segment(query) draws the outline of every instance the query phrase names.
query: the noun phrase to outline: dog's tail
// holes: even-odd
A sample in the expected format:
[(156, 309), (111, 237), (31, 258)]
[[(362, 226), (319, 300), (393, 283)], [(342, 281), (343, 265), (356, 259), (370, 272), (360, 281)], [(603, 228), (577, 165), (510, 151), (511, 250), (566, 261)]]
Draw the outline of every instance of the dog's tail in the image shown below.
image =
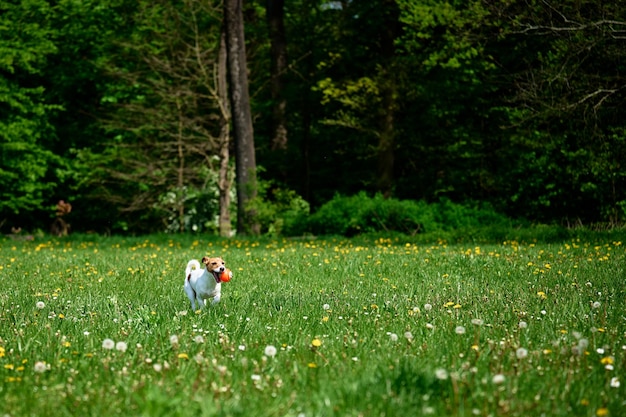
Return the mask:
[(188, 262), (185, 273), (185, 279), (189, 281), (192, 271), (197, 270), (201, 268), (200, 262), (194, 259)]

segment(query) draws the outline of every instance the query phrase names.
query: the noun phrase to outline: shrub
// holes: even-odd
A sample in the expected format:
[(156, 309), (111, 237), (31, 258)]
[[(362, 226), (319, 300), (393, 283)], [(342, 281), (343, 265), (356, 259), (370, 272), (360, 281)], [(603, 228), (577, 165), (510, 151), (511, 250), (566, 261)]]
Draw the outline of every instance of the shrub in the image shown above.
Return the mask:
[(445, 200), (431, 204), (422, 201), (387, 199), (378, 194), (370, 198), (364, 191), (352, 196), (345, 196), (337, 195), (306, 219), (299, 219), (299, 221), (306, 221), (306, 225), (301, 225), (300, 229), (319, 235), (327, 235), (331, 234), (349, 236), (365, 233), (390, 232), (397, 232), (408, 235), (490, 226), (506, 226), (510, 225), (510, 220), (486, 205), (472, 207), (458, 204)]

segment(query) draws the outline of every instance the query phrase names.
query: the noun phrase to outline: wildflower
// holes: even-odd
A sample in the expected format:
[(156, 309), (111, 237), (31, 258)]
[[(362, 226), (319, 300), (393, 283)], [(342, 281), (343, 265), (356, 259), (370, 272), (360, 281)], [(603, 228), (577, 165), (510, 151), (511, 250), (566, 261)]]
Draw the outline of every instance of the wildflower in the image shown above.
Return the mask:
[(245, 351), (246, 348), (245, 345), (239, 345), (238, 348), (238, 350), (243, 351)]
[(521, 347), (516, 350), (516, 357), (519, 359), (523, 359), (527, 357), (528, 356), (528, 352), (527, 349)]
[(393, 342), (397, 342), (398, 338), (398, 335), (394, 333), (392, 333), (388, 336), (390, 336), (390, 340)]
[(188, 354), (184, 353), (180, 353), (176, 356), (180, 359), (185, 359), (185, 360), (189, 359), (189, 358)]
[(157, 363), (156, 362), (153, 366), (154, 371), (157, 372), (161, 372), (163, 367), (161, 364)]
[(432, 309), (432, 305), (428, 303), (424, 304), (424, 310), (427, 311), (431, 311)]
[(434, 325), (433, 325), (430, 323), (426, 323), (426, 328), (430, 330), (434, 329)]
[(519, 328), (522, 329), (526, 329), (528, 325), (527, 324), (525, 321), (520, 321), (518, 325)]
[(252, 376), (251, 374), (251, 379), (254, 381), (259, 381), (261, 380), (261, 376), (257, 374), (253, 374)]
[(480, 326), (484, 324), (484, 321), (481, 319), (474, 318), (476, 319), (472, 319), (471, 322), (473, 325)]
[(601, 304), (600, 302), (596, 301), (592, 303), (592, 308), (595, 309), (599, 308)]
[(36, 308), (41, 310), (42, 309), (45, 307), (45, 303), (42, 301), (38, 301), (36, 304)]
[(177, 346), (179, 342), (178, 336), (176, 335), (171, 335), (169, 339), (171, 345), (173, 346)]
[(317, 364), (316, 364), (312, 362), (310, 362), (309, 364), (308, 362), (308, 367), (311, 368), (317, 368)]
[(606, 356), (608, 357), (604, 357), (601, 359), (601, 363), (604, 365), (612, 365), (614, 362), (614, 358), (611, 356)]
[(457, 326), (455, 329), (455, 333), (460, 335), (465, 334), (466, 330), (464, 326)]
[(276, 347), (272, 345), (268, 345), (267, 347), (266, 345), (264, 352), (265, 356), (272, 357), (273, 357), (276, 355), (277, 351)]
[(435, 371), (435, 377), (440, 380), (446, 380), (448, 377), (448, 372), (444, 369), (440, 368)]
[[(316, 338), (312, 340), (311, 345), (315, 348), (320, 347), (322, 345), (322, 341), (320, 339)], [(266, 349), (267, 351), (267, 348)]]
[(502, 384), (505, 380), (505, 376), (502, 374), (497, 374), (493, 376), (492, 381), (495, 384)]
[(42, 373), (46, 371), (47, 370), (47, 366), (45, 362), (41, 361), (37, 361), (34, 366), (34, 372), (38, 373)]
[(115, 346), (115, 349), (121, 352), (125, 352), (127, 349), (127, 343), (122, 341), (118, 341)]
[(324, 310), (328, 310), (330, 309), (330, 305), (328, 304), (324, 304), (323, 307)]
[(199, 344), (204, 343), (204, 339), (202, 335), (196, 335), (194, 338), (194, 342)]
[(620, 386), (620, 381), (618, 377), (613, 377), (610, 382), (610, 386), (614, 388), (619, 388)]
[(601, 417), (607, 416), (608, 414), (609, 413), (607, 408), (600, 408), (596, 410), (596, 416)]
[(404, 333), (404, 336), (409, 342), (413, 340), (413, 336), (411, 332), (409, 331), (408, 331)]
[(107, 338), (103, 340), (102, 347), (105, 349), (110, 350), (114, 348), (115, 346), (115, 342), (111, 339)]

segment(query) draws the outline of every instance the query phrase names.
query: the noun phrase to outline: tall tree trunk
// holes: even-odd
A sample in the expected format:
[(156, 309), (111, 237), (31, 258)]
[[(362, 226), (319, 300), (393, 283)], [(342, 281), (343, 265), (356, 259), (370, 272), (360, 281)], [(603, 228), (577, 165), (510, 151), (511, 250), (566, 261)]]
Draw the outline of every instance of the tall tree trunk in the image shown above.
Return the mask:
[(219, 200), (219, 235), (225, 237), (229, 237), (231, 233), (230, 204), (230, 192), (231, 182), (229, 176), (229, 164), (230, 124), (231, 114), (228, 99), (227, 64), (226, 32), (225, 25), (222, 25), (221, 35), (218, 59), (217, 78), (218, 101), (220, 108), (220, 115), (219, 154), (220, 162), (218, 178)]
[(287, 133), (287, 126), (286, 113), (287, 101), (284, 96), (284, 79), (287, 68), (287, 46), (284, 22), (284, 0), (267, 0), (267, 19), (270, 41), (270, 84), (272, 103), (272, 130), (271, 147), (273, 150), (286, 149), (288, 140)]
[(260, 233), (260, 227), (256, 221), (256, 212), (250, 207), (250, 203), (257, 195), (256, 163), (253, 130), (248, 87), (247, 64), (245, 46), (242, 0), (224, 0), (224, 15), (226, 30), (226, 35), (229, 88), (236, 156), (236, 177), (238, 201), (237, 218), (237, 231), (242, 234), (256, 234)]
[(383, 4), (385, 16), (385, 23), (381, 32), (381, 48), (380, 52), (383, 59), (384, 65), (379, 75), (382, 100), (379, 133), (379, 139), (377, 151), (378, 155), (378, 179), (377, 188), (387, 199), (392, 196), (394, 180), (395, 115), (397, 104), (396, 78), (393, 66), (395, 55), (395, 49), (394, 45), (398, 30), (398, 24), (397, 7), (394, 0), (385, 0)]

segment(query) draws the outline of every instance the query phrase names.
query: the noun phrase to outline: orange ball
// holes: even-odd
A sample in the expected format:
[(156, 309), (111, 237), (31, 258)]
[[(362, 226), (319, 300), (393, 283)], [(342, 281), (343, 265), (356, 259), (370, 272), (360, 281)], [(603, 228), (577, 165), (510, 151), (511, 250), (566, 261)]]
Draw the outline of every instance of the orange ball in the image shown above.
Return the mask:
[(220, 279), (221, 282), (227, 282), (231, 280), (232, 276), (232, 271), (229, 269), (225, 269), (223, 273), (221, 274)]

